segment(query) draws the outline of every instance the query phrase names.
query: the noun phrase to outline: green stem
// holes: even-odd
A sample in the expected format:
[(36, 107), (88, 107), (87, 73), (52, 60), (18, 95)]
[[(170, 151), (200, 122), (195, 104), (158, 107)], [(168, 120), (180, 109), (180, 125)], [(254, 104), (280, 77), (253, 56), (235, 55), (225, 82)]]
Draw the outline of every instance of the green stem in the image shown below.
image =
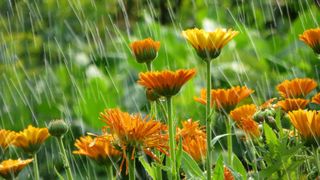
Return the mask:
[(129, 166), (129, 180), (135, 180), (135, 156), (132, 160), (131, 158), (131, 154), (129, 150), (127, 153), (127, 157), (129, 160), (129, 164), (128, 162)]
[(38, 162), (37, 158), (37, 154), (35, 152), (33, 155), (33, 164), (34, 178), (35, 180), (39, 180), (40, 179), (38, 167), (38, 163), (37, 160)]
[(152, 71), (152, 66), (151, 62), (147, 62), (146, 64), (147, 68), (148, 71)]
[(170, 159), (172, 175), (173, 178), (171, 179), (175, 180), (177, 179), (176, 162), (176, 158), (175, 149), (176, 145), (175, 144), (175, 129), (174, 122), (172, 116), (172, 101), (171, 97), (167, 97), (167, 108), (168, 116), (167, 114), (168, 119), (169, 131), (169, 141), (170, 155)]
[(167, 112), (163, 104), (160, 100), (158, 100), (156, 101), (158, 105), (159, 105), (161, 110), (165, 117), (165, 119), (168, 119), (167, 114)]
[(106, 168), (107, 178), (109, 180), (113, 180), (114, 179), (113, 174), (112, 164), (108, 164), (107, 166), (106, 164)]
[(251, 138), (249, 138), (249, 143), (248, 148), (252, 157), (253, 161), (253, 167), (254, 171), (258, 174), (257, 162), (256, 153), (255, 155), (256, 150), (255, 152), (255, 147), (253, 143)]
[(319, 174), (320, 172), (320, 166), (319, 155), (319, 151), (318, 147), (314, 147), (315, 160), (317, 165), (318, 171)]
[(211, 144), (211, 120), (210, 116), (211, 96), (211, 70), (210, 63), (212, 61), (207, 61), (206, 64), (206, 78), (207, 82), (206, 93), (206, 129), (207, 141), (206, 164), (207, 176), (207, 180), (211, 180), (211, 153), (212, 149)]
[(226, 128), (228, 136), (227, 135), (227, 140), (228, 156), (228, 164), (231, 165), (232, 165), (232, 134), (231, 136), (232, 130), (232, 124), (231, 124), (232, 122), (228, 115), (225, 116), (227, 116), (225, 124), (226, 124)]
[[(151, 104), (151, 112), (152, 116), (154, 116), (157, 120), (158, 118), (157, 102), (155, 100), (154, 102), (150, 102)], [(162, 171), (160, 166), (156, 166), (156, 171), (157, 177), (158, 179), (162, 179)], [(156, 151), (156, 155), (160, 160), (161, 153), (160, 151)]]
[(61, 136), (59, 139), (58, 137), (58, 141), (59, 147), (61, 152), (60, 152), (62, 156), (64, 162), (64, 166), (66, 170), (68, 180), (73, 180), (71, 169), (69, 163), (66, 152), (63, 142), (63, 138)]

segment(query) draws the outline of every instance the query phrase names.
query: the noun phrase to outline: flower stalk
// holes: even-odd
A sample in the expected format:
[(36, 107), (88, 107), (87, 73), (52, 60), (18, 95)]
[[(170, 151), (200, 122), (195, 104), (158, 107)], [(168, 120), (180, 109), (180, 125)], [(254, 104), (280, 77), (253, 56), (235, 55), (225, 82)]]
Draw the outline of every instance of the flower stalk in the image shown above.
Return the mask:
[(33, 155), (33, 166), (34, 178), (35, 180), (39, 180), (40, 178), (38, 166), (37, 154), (35, 152)]
[(131, 154), (129, 150), (127, 153), (127, 157), (129, 158), (129, 163), (128, 161), (129, 167), (129, 180), (135, 180), (135, 157), (131, 158), (128, 157), (131, 157)]
[(174, 122), (172, 116), (172, 100), (171, 96), (169, 96), (166, 98), (167, 102), (167, 110), (168, 116), (167, 114), (168, 119), (169, 131), (169, 143), (170, 155), (170, 159), (172, 175), (172, 179), (175, 180), (177, 179), (176, 161), (175, 146), (176, 148), (175, 139), (175, 129)]
[(228, 115), (225, 116), (227, 116), (226, 119), (226, 129), (228, 136), (227, 135), (227, 140), (228, 156), (228, 161), (229, 165), (232, 165), (232, 150), (233, 152), (232, 147), (232, 122)]
[(57, 138), (60, 151), (61, 154), (63, 159), (65, 170), (66, 168), (67, 178), (69, 180), (73, 180), (73, 178), (69, 162), (67, 156), (65, 148), (63, 143), (63, 139), (62, 136), (58, 138)]
[(206, 61), (206, 78), (207, 82), (206, 93), (206, 124), (207, 142), (207, 151), (206, 160), (207, 178), (208, 180), (211, 179), (211, 148), (212, 150), (211, 143), (211, 121), (210, 114), (211, 96), (211, 92), (210, 94), (211, 88), (211, 66), (210, 68), (211, 63), (210, 62), (212, 61)]

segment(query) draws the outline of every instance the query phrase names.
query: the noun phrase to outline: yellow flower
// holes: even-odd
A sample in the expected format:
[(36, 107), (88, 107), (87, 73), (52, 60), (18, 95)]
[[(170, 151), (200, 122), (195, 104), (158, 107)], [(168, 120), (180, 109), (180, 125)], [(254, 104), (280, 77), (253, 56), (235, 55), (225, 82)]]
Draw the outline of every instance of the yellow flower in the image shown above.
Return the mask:
[(190, 118), (189, 120), (185, 121), (182, 122), (182, 129), (178, 128), (177, 131), (176, 138), (177, 140), (182, 139), (182, 144), (183, 150), (189, 154), (195, 161), (200, 162), (204, 160), (206, 156), (207, 144), (205, 131), (202, 131), (203, 127), (200, 127), (199, 122), (197, 121), (193, 122)]
[[(246, 87), (247, 86), (241, 87), (237, 86), (229, 89), (212, 89), (211, 92), (211, 107), (215, 106), (220, 111), (224, 110), (228, 112), (234, 108), (240, 101), (247, 97), (252, 93), (254, 92), (253, 90)], [(206, 90), (202, 88), (201, 93), (199, 98), (195, 97), (195, 101), (199, 102), (202, 104), (206, 104)]]
[(0, 164), (0, 175), (4, 178), (12, 178), (18, 176), (19, 172), (27, 165), (33, 161), (33, 159), (21, 160), (20, 159), (16, 160), (9, 159), (9, 160), (2, 161)]
[(4, 149), (6, 149), (9, 145), (13, 143), (15, 136), (16, 133), (13, 131), (2, 129), (0, 129), (0, 147)]
[(111, 143), (112, 139), (113, 138), (109, 135), (104, 135), (104, 136), (93, 138), (91, 136), (87, 136), (81, 137), (75, 141), (75, 145), (78, 149), (78, 150), (72, 152), (75, 154), (84, 155), (96, 161), (101, 164), (103, 164), (110, 163), (121, 155), (121, 152), (115, 149)]
[(14, 145), (23, 149), (25, 152), (30, 153), (35, 153), (37, 152), (44, 141), (49, 137), (49, 133), (47, 128), (38, 128), (34, 127), (31, 125), (29, 125), (28, 128), (16, 134), (15, 140), (13, 145)]
[(160, 47), (160, 42), (158, 41), (154, 41), (153, 39), (149, 38), (138, 41), (136, 41), (130, 44), (131, 49), (133, 52), (135, 56), (138, 63), (149, 63), (156, 58), (158, 51)]
[(320, 139), (320, 114), (316, 111), (307, 111), (299, 109), (299, 110), (289, 112), (288, 114), (292, 124), (298, 130), (302, 137), (309, 141), (309, 142), (314, 140), (314, 138)]
[(193, 28), (195, 29), (189, 29), (182, 32), (182, 34), (195, 49), (198, 55), (198, 56), (207, 61), (209, 61), (212, 59), (216, 58), (220, 53), (222, 48), (230, 41), (239, 33), (238, 31), (234, 31), (231, 29), (226, 30), (219, 28), (212, 32), (207, 32), (201, 29)]
[(278, 101), (276, 105), (280, 107), (286, 112), (300, 109), (304, 109), (307, 105), (309, 101), (309, 100), (297, 98), (298, 99), (294, 99), (288, 98), (290, 99), (286, 99), (284, 100)]
[(316, 95), (312, 97), (312, 103), (320, 104), (320, 93), (317, 93)]
[(167, 140), (168, 142), (168, 136), (166, 133), (167, 127), (161, 123), (152, 119), (147, 118), (149, 117), (142, 118), (140, 114), (130, 115), (129, 113), (123, 112), (118, 109), (106, 109), (105, 112), (100, 114), (101, 120), (108, 125), (104, 127), (104, 131), (109, 131), (112, 135), (114, 139), (114, 144), (122, 149), (123, 153), (123, 160), (121, 164), (121, 169), (125, 159), (128, 164), (128, 157), (126, 157), (126, 152), (131, 152), (131, 159), (133, 159), (136, 151), (144, 151), (148, 155), (157, 160), (157, 158), (151, 151), (151, 149), (156, 149), (166, 154), (168, 147)]
[(303, 32), (303, 34), (299, 35), (299, 39), (309, 46), (310, 47), (311, 47), (316, 54), (320, 54), (320, 28), (315, 28), (317, 29), (310, 29)]
[(307, 78), (295, 78), (297, 79), (290, 80), (286, 80), (281, 83), (277, 86), (277, 89), (280, 94), (283, 98), (295, 98), (304, 97), (308, 94), (314, 89), (316, 88), (317, 84), (313, 79)]
[(172, 71), (167, 70), (159, 72), (152, 72), (140, 73), (138, 83), (148, 89), (152, 89), (155, 93), (161, 96), (170, 97), (177, 94), (180, 90), (182, 86), (196, 74), (196, 72), (194, 69), (186, 70), (182, 69), (174, 72)]
[(254, 137), (256, 137), (260, 136), (260, 133), (258, 123), (253, 120), (253, 116), (255, 113), (257, 109), (255, 105), (253, 104), (249, 104), (251, 105), (245, 105), (241, 106), (230, 112), (230, 115), (235, 122), (236, 122), (237, 126), (241, 129), (246, 133)]

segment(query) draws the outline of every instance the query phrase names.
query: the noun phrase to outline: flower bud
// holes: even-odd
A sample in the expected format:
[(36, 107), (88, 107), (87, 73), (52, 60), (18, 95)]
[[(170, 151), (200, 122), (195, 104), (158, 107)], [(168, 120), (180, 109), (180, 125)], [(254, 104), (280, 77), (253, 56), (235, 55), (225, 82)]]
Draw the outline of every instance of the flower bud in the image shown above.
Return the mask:
[(152, 40), (151, 38), (147, 38), (147, 39), (136, 41), (130, 44), (131, 49), (133, 52), (133, 53), (135, 56), (138, 63), (149, 63), (155, 59), (157, 57), (158, 51), (160, 47), (160, 42)]
[(63, 120), (59, 119), (61, 120), (53, 120), (49, 123), (48, 130), (49, 128), (49, 133), (53, 136), (60, 138), (61, 137), (65, 134), (66, 134), (69, 128), (68, 124)]

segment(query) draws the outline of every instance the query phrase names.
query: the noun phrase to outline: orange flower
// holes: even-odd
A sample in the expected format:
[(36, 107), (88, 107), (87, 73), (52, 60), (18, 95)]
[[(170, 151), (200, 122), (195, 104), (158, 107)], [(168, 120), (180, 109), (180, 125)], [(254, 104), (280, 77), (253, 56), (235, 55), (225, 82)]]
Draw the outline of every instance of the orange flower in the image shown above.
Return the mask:
[[(224, 111), (228, 112), (234, 108), (240, 101), (247, 97), (252, 93), (254, 92), (253, 90), (248, 88), (245, 86), (243, 87), (237, 86), (229, 89), (212, 89), (211, 92), (211, 108), (215, 105), (217, 109), (222, 110), (226, 110)], [(201, 93), (199, 98), (195, 97), (194, 100), (203, 104), (206, 104), (206, 90), (202, 88)]]
[(291, 80), (292, 81), (286, 80), (284, 81), (277, 86), (277, 89), (281, 96), (285, 98), (293, 98), (304, 97), (308, 94), (314, 89), (316, 88), (317, 84), (313, 79), (307, 78), (298, 78)]
[(178, 128), (177, 132), (176, 137), (178, 140), (181, 136), (183, 150), (189, 154), (195, 161), (199, 162), (205, 159), (206, 155), (207, 146), (206, 142), (206, 134), (202, 129), (204, 128), (200, 127), (198, 120), (194, 122), (190, 119), (186, 121), (183, 121), (182, 124), (183, 128), (181, 129)]
[(312, 103), (320, 104), (320, 93), (317, 93), (316, 95), (312, 97)]
[(47, 128), (36, 128), (30, 125), (29, 124), (28, 128), (16, 134), (15, 140), (13, 144), (14, 145), (18, 147), (20, 147), (26, 152), (30, 153), (34, 153), (38, 151), (42, 143), (49, 137), (49, 133)]
[(270, 108), (274, 107), (273, 106), (273, 104), (272, 103), (278, 98), (272, 98), (268, 100), (261, 105), (260, 106), (259, 108), (262, 110)]
[(234, 178), (232, 172), (226, 167), (224, 167), (224, 180), (234, 180)]
[(320, 54), (320, 28), (315, 28), (317, 29), (309, 29), (303, 32), (303, 34), (299, 35), (299, 39), (309, 46), (310, 47), (311, 47), (316, 54)]
[(194, 69), (186, 70), (181, 69), (174, 72), (172, 71), (167, 70), (159, 72), (152, 72), (140, 73), (138, 83), (148, 89), (152, 89), (155, 93), (161, 96), (170, 97), (177, 94), (180, 90), (183, 85), (194, 76), (196, 72)]
[(27, 165), (33, 161), (33, 159), (21, 160), (20, 159), (16, 160), (9, 159), (9, 160), (2, 161), (0, 164), (0, 174), (3, 178), (8, 179), (18, 176), (19, 172)]
[(277, 102), (277, 106), (279, 106), (286, 112), (300, 109), (304, 109), (307, 105), (309, 101), (310, 100), (303, 99), (297, 98), (299, 99), (293, 99), (289, 98), (289, 99), (282, 100)]
[(156, 58), (158, 51), (160, 47), (160, 43), (161, 42), (157, 41), (152, 40), (154, 39), (148, 38), (147, 39), (136, 41), (130, 44), (131, 49), (133, 52), (135, 56), (138, 63), (149, 63)]
[(320, 114), (316, 111), (307, 111), (299, 109), (300, 110), (293, 111), (288, 113), (290, 120), (294, 127), (298, 130), (302, 137), (303, 137), (306, 139), (313, 139), (314, 137), (319, 138), (320, 138)]
[(151, 151), (151, 149), (156, 149), (164, 153), (165, 153), (168, 148), (167, 142), (168, 136), (166, 133), (166, 126), (159, 122), (148, 118), (149, 117), (142, 118), (140, 114), (131, 115), (125, 112), (122, 112), (118, 109), (106, 109), (105, 112), (100, 114), (101, 120), (108, 125), (104, 128), (105, 131), (109, 130), (112, 135), (114, 139), (115, 144), (122, 149), (124, 158), (121, 164), (121, 169), (125, 158), (128, 164), (128, 159), (126, 156), (126, 151), (132, 152), (131, 159), (133, 159), (135, 154), (136, 150), (142, 150), (148, 155), (155, 159), (158, 159)]
[(186, 120), (188, 121), (183, 121), (182, 123), (182, 127), (184, 128), (180, 129), (178, 128), (176, 136), (177, 136), (177, 138), (181, 137), (183, 138), (188, 136), (197, 137), (206, 137), (206, 133), (202, 130), (204, 128), (200, 127), (200, 126), (198, 121), (193, 122), (191, 119)]
[(81, 137), (75, 141), (75, 145), (78, 149), (78, 150), (72, 152), (75, 154), (84, 155), (102, 164), (110, 163), (114, 160), (121, 155), (121, 152), (115, 149), (111, 144), (112, 138), (110, 135), (94, 138), (90, 137), (92, 136), (87, 136)]
[(258, 123), (253, 120), (253, 116), (257, 110), (255, 105), (251, 104), (249, 105), (245, 105), (241, 106), (230, 112), (230, 115), (232, 118), (236, 123), (238, 127), (248, 134), (252, 136), (256, 137), (260, 136), (260, 133)]
[(226, 30), (222, 29), (219, 28), (212, 32), (207, 32), (201, 29), (193, 28), (195, 29), (189, 29), (182, 32), (182, 34), (195, 49), (197, 52), (198, 56), (207, 61), (216, 58), (220, 53), (222, 48), (230, 41), (239, 33), (238, 31), (234, 31), (231, 29)]
[(16, 133), (13, 131), (2, 129), (0, 129), (0, 147), (4, 149), (6, 149), (9, 145), (13, 143), (15, 136)]
[(182, 143), (183, 150), (191, 156), (195, 161), (200, 162), (204, 160), (206, 156), (207, 147), (206, 138), (206, 137), (199, 136), (197, 137), (191, 137), (187, 136), (183, 138)]

